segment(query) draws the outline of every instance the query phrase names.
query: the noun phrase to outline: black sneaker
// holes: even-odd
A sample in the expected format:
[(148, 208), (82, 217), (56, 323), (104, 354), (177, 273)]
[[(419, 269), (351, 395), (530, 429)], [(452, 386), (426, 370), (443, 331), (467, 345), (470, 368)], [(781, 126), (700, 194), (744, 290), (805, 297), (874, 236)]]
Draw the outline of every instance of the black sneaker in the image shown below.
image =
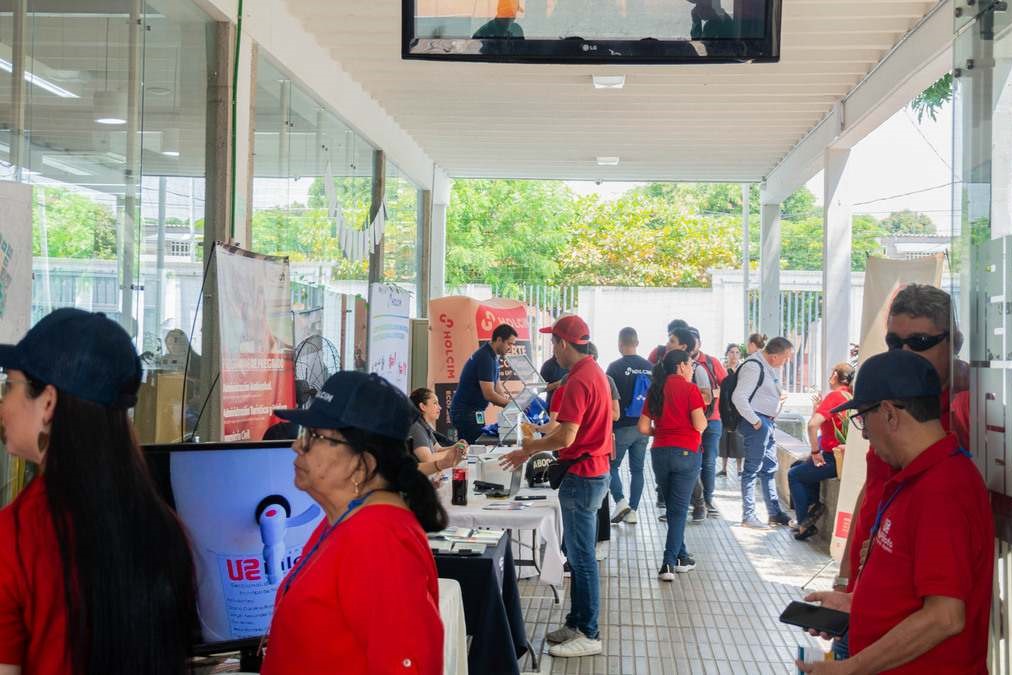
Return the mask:
[(789, 517), (785, 513), (781, 512), (775, 516), (771, 516), (768, 521), (769, 525), (772, 526), (780, 525), (783, 526), (788, 526), (791, 522)]
[(707, 512), (705, 507), (702, 505), (693, 507), (691, 518), (693, 522), (700, 522), (705, 520), (707, 516)]
[(798, 541), (804, 541), (810, 538), (815, 535), (818, 531), (815, 525), (810, 525), (804, 529), (799, 531), (792, 536)]
[(658, 573), (658, 578), (663, 581), (667, 581), (670, 582), (674, 580), (675, 576), (675, 569), (672, 565), (668, 564), (663, 564)]
[(728, 475), (726, 470), (722, 470), (716, 473), (716, 477), (727, 477), (727, 475)]
[(708, 517), (712, 517), (719, 516), (719, 511), (716, 506), (709, 502), (705, 504), (706, 512)]
[(686, 573), (694, 569), (696, 565), (695, 559), (688, 555), (678, 557), (674, 570), (678, 573)]

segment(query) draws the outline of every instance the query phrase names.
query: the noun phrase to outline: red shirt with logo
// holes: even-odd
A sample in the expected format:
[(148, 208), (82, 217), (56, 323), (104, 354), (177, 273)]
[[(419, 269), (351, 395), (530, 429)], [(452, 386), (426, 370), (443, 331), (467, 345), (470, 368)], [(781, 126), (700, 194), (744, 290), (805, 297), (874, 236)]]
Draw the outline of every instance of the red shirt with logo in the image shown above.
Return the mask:
[(0, 663), (20, 666), (25, 675), (61, 675), (71, 672), (63, 575), (58, 545), (42, 479), (37, 478), (8, 506), (0, 512)]
[(834, 414), (830, 411), (837, 406), (845, 403), (852, 398), (849, 390), (846, 386), (836, 388), (824, 397), (815, 412), (823, 416), (825, 421), (820, 425), (820, 449), (824, 452), (830, 452), (841, 444), (836, 432), (842, 432), (843, 421), (846, 417), (846, 412)]
[(874, 536), (863, 571), (859, 575), (852, 601), (849, 640), (852, 655), (873, 644), (910, 615), (921, 609), (927, 596), (942, 596), (962, 600), (965, 605), (965, 626), (962, 632), (949, 638), (907, 664), (885, 672), (896, 674), (905, 673), (959, 674), (986, 673), (994, 554), (994, 531), (987, 490), (977, 466), (960, 448), (956, 437), (950, 434), (924, 451), (885, 483), (880, 525)]
[[(853, 591), (860, 563), (860, 554), (874, 521), (878, 506), (883, 496), (883, 490), (886, 482), (895, 474), (895, 470), (877, 456), (872, 447), (866, 452), (866, 463), (865, 496), (852, 522), (853, 533), (850, 555), (850, 574), (847, 591)], [(964, 421), (954, 424), (957, 430), (961, 427), (968, 430), (969, 405), (958, 407), (955, 415), (950, 415), (950, 396), (949, 389), (944, 389), (940, 396), (940, 421), (945, 431), (950, 431), (953, 417)], [(957, 438), (961, 447), (968, 448), (968, 437), (957, 433)], [(968, 398), (961, 399), (968, 402)]]
[[(287, 593), (282, 596), (283, 581), (279, 588), (262, 670), (263, 675), (305, 675), (311, 673), (441, 674), (443, 670), (443, 625), (439, 614), (437, 572), (426, 536), (412, 512), (394, 505), (367, 505), (333, 529), (294, 580)], [(308, 553), (325, 532), (328, 522), (324, 518), (303, 549)]]
[(720, 420), (719, 406), (720, 390), (720, 385), (727, 376), (727, 372), (724, 366), (718, 359), (700, 352), (696, 356), (696, 362), (705, 369), (711, 381), (714, 401), (713, 409), (708, 417), (708, 421)]
[(692, 410), (705, 408), (703, 397), (696, 384), (689, 382), (678, 374), (668, 376), (664, 384), (663, 395), (664, 399), (661, 414), (658, 418), (653, 418), (648, 404), (643, 407), (643, 415), (654, 419), (654, 448), (675, 447), (693, 452), (699, 452), (702, 435), (692, 426)]
[(610, 458), (612, 447), (611, 390), (604, 372), (593, 358), (585, 357), (570, 368), (564, 389), (557, 390), (552, 400), (560, 399), (557, 419), (558, 423), (570, 423), (579, 425), (575, 440), (569, 447), (560, 450), (559, 458), (571, 461), (589, 453), (589, 458), (572, 465), (568, 473), (585, 478), (602, 476), (610, 472)]

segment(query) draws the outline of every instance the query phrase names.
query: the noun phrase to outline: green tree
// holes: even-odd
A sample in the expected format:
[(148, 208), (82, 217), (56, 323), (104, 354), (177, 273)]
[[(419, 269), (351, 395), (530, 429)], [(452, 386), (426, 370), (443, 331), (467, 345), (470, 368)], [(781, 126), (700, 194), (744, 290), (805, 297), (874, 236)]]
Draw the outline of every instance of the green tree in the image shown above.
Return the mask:
[(929, 215), (909, 210), (904, 210), (892, 213), (881, 221), (882, 228), (889, 234), (921, 234), (932, 235), (936, 233), (936, 227)]
[(55, 258), (102, 259), (115, 259), (117, 254), (117, 230), (115, 213), (109, 208), (90, 199), (85, 195), (68, 189), (37, 186), (35, 190), (33, 209), (33, 255), (42, 255), (43, 228), (47, 234), (48, 256)]
[(934, 121), (942, 107), (952, 99), (954, 81), (951, 73), (946, 73), (911, 101), (910, 106), (917, 116), (918, 122), (921, 122), (926, 114)]

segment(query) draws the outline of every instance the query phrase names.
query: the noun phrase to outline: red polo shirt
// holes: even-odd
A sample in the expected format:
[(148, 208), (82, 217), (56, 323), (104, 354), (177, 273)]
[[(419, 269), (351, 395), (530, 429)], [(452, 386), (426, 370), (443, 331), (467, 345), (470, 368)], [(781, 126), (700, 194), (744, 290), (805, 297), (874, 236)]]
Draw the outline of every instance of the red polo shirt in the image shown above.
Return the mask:
[(848, 387), (842, 386), (835, 389), (824, 397), (815, 412), (823, 416), (824, 421), (820, 426), (820, 439), (819, 444), (821, 451), (830, 452), (841, 444), (836, 432), (842, 431), (842, 425), (846, 412), (834, 414), (830, 412), (833, 408), (844, 403), (852, 398)]
[[(894, 474), (895, 470), (877, 456), (870, 446), (866, 456), (865, 496), (853, 520), (852, 526), (854, 534), (850, 552), (850, 574), (847, 591), (853, 591), (860, 563), (860, 554), (874, 521), (877, 509), (882, 497), (885, 484)], [(955, 416), (950, 414), (950, 394), (948, 387), (942, 391), (940, 398), (940, 421), (945, 431), (951, 431), (952, 417), (956, 418), (955, 430), (968, 429), (968, 421), (969, 411), (968, 406), (957, 405)], [(968, 436), (957, 432), (957, 438), (961, 447), (969, 449)], [(957, 394), (955, 398), (968, 404), (968, 398)]]
[[(670, 375), (665, 381), (663, 393), (664, 400), (660, 416), (654, 420), (654, 448), (678, 448), (692, 452), (699, 452), (702, 435), (692, 425), (692, 411), (705, 408), (703, 397), (696, 384), (689, 382), (679, 375)], [(648, 405), (644, 405), (643, 415), (652, 418)]]
[(0, 512), (0, 663), (20, 666), (25, 675), (60, 675), (71, 672), (70, 664), (63, 576), (58, 546), (42, 478), (36, 478), (14, 502)]
[(965, 602), (965, 629), (959, 634), (949, 638), (911, 662), (885, 673), (977, 674), (987, 672), (988, 630), (992, 590), (994, 532), (986, 485), (972, 460), (960, 451), (956, 437), (951, 434), (928, 448), (885, 483), (881, 522), (855, 588), (851, 610), (849, 641), (852, 654), (861, 652), (922, 607), (926, 596), (945, 596)]
[(570, 369), (564, 390), (557, 390), (552, 399), (561, 398), (557, 419), (558, 423), (570, 423), (579, 425), (576, 438), (571, 446), (559, 451), (560, 459), (576, 459), (589, 453), (589, 458), (573, 465), (569, 473), (582, 477), (598, 477), (609, 473), (611, 448), (611, 391), (604, 372), (592, 357), (582, 359)]
[[(365, 507), (331, 531), (283, 596), (279, 588), (262, 670), (263, 675), (304, 675), (312, 673), (441, 674), (443, 670), (443, 629), (438, 606), (438, 583), (435, 564), (424, 532), (412, 512), (392, 505), (374, 505)], [(303, 549), (311, 551), (328, 523), (324, 519)]]

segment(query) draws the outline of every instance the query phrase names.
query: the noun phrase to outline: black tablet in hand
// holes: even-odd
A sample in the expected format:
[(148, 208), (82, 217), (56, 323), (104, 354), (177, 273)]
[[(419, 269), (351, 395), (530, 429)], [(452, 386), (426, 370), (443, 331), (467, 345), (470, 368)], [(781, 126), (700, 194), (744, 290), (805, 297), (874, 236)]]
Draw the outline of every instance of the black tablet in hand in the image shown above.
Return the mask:
[(780, 616), (780, 621), (784, 623), (797, 626), (807, 630), (814, 630), (835, 637), (842, 637), (847, 631), (849, 624), (849, 613), (801, 602), (795, 601), (790, 603)]

